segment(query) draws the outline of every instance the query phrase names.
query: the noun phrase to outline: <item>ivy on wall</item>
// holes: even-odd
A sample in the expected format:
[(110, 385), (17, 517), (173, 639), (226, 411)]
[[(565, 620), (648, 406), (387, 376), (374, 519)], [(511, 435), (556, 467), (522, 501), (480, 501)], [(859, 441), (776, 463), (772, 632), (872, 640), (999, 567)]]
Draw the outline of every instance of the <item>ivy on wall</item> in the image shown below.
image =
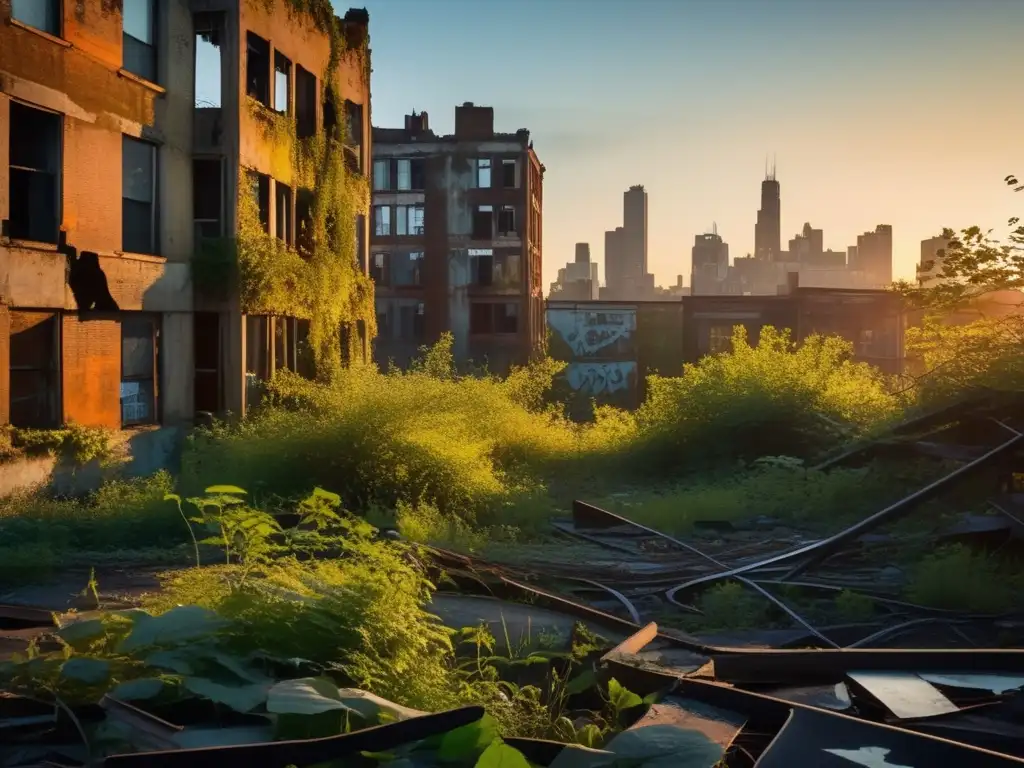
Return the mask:
[[(297, 223), (308, 228), (302, 241), (307, 246), (300, 252), (265, 231), (260, 218), (258, 196), (246, 168), (240, 169), (236, 238), (206, 243), (198, 251), (193, 276), (201, 290), (221, 293), (234, 275), (243, 313), (289, 317), (309, 320), (309, 343), (318, 380), (330, 380), (342, 366), (344, 342), (347, 361), (363, 360), (361, 331), (368, 345), (377, 333), (373, 283), (358, 263), (356, 218), (369, 213), (370, 195), (366, 176), (353, 171), (345, 162), (348, 124), (338, 89), (338, 70), (343, 58), (353, 58), (366, 79), (369, 75), (367, 40), (351, 45), (328, 0), (283, 0), (290, 14), (305, 15), (330, 40), (330, 56), (322, 80), (326, 98), (335, 106), (337, 118), (329, 136), (323, 130), (308, 138), (298, 139), (294, 116), (279, 115), (246, 96), (247, 107), (274, 148), (288, 148), (294, 195), (304, 190), (312, 192), (309, 221)], [(250, 0), (262, 3), (269, 12), (276, 10), (276, 0)]]

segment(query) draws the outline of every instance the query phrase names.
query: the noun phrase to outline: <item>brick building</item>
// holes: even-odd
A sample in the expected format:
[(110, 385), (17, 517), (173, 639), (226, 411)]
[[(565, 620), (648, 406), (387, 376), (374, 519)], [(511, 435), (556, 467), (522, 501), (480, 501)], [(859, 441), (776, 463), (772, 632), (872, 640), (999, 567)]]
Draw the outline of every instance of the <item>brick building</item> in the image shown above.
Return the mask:
[[(47, 427), (69, 422), (117, 428), (148, 424), (188, 423), (199, 410), (245, 412), (248, 379), (296, 361), (295, 345), (302, 332), (296, 319), (245, 316), (236, 290), (208, 295), (194, 289), (194, 259), (205, 242), (233, 237), (237, 227), (240, 170), (250, 171), (267, 232), (294, 246), (301, 221), (301, 190), (288, 162), (296, 136), (313, 136), (343, 108), (327, 98), (323, 83), (332, 45), (312, 16), (281, 0), (274, 7), (242, 0), (0, 0), (0, 424)], [(369, 164), (369, 53), (364, 57), (342, 57), (336, 79), (350, 126), (350, 166), (359, 171)], [(349, 44), (366, 46), (368, 19), (364, 11), (350, 11), (338, 25)], [(260, 109), (296, 124), (297, 133), (272, 136), (258, 126)], [(356, 258), (366, 269), (368, 240), (363, 217)]]
[(406, 365), (421, 345), (433, 342), (445, 331), (452, 331), (457, 362), (487, 363), (491, 371), (504, 371), (512, 364), (525, 362), (543, 343), (545, 328), (542, 277), (542, 191), (544, 168), (533, 149), (528, 132), (495, 133), (493, 109), (467, 103), (455, 109), (455, 134), (438, 136), (430, 129), (426, 112), (407, 116), (403, 129), (373, 128), (373, 194), (371, 232), (371, 274), (375, 283), (378, 334), (374, 355), (379, 364)]

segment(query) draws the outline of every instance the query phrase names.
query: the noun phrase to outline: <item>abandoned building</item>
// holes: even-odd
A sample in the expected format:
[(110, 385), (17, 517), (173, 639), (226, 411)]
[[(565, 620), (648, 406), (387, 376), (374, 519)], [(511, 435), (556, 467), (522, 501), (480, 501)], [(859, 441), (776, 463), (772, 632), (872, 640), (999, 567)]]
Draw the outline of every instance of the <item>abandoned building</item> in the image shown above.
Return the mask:
[[(250, 279), (232, 245), (240, 241), (242, 203), (250, 200), (259, 214), (257, 228), (300, 268), (315, 179), (295, 162), (304, 139), (344, 137), (339, 150), (349, 178), (359, 180), (370, 159), (368, 15), (350, 10), (342, 20), (280, 0), (271, 3), (237, 0), (0, 0), (0, 424), (47, 428), (69, 423), (112, 428), (189, 423), (199, 411), (244, 413), (252, 381), (278, 368), (302, 368), (301, 348), (311, 314), (307, 305), (290, 313), (259, 297), (262, 284)], [(352, 217), (354, 253), (344, 255), (366, 279), (369, 240), (365, 210)]]
[(497, 373), (524, 362), (541, 347), (545, 333), (544, 306), (542, 295), (542, 191), (544, 168), (533, 149), (528, 130), (496, 134), (493, 108), (468, 103), (456, 107), (454, 135), (436, 135), (430, 128), (426, 111), (406, 116), (404, 128), (373, 128), (373, 186), (370, 271), (375, 284), (378, 334), (374, 354), (378, 364), (406, 366), (422, 344), (432, 343), (445, 331), (452, 332), (456, 362), (482, 364)]

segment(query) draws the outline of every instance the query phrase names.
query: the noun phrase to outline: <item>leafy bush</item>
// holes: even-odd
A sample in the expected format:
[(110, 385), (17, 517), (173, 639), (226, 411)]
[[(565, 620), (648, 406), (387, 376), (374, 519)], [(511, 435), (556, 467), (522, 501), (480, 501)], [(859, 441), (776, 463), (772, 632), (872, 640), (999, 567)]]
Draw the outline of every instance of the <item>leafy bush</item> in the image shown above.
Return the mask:
[(748, 343), (743, 327), (734, 328), (732, 353), (707, 356), (696, 364), (685, 366), (680, 378), (648, 378), (648, 396), (635, 417), (647, 449), (643, 454), (644, 462), (660, 471), (728, 459), (774, 455), (807, 456), (836, 441), (836, 424), (849, 433), (865, 433), (899, 414), (901, 402), (887, 390), (887, 382), (875, 368), (850, 361), (853, 346), (838, 337), (811, 336), (796, 348), (786, 332), (765, 326), (755, 347)]

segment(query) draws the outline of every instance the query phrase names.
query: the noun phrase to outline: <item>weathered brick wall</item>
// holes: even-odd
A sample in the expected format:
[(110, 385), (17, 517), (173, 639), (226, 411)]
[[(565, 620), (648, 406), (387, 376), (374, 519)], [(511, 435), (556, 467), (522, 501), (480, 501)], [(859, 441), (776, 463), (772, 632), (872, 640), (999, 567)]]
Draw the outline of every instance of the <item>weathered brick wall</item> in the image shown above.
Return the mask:
[(80, 320), (77, 315), (64, 315), (62, 319), (62, 377), (64, 421), (89, 426), (101, 426), (118, 430), (121, 424), (120, 409), (121, 342), (120, 325), (117, 320), (99, 319)]
[(79, 251), (90, 250), (102, 253), (120, 249), (121, 233), (121, 181), (120, 164), (122, 140), (121, 134), (79, 120), (64, 120), (64, 155), (63, 200), (64, 224), (68, 231), (68, 239)]

